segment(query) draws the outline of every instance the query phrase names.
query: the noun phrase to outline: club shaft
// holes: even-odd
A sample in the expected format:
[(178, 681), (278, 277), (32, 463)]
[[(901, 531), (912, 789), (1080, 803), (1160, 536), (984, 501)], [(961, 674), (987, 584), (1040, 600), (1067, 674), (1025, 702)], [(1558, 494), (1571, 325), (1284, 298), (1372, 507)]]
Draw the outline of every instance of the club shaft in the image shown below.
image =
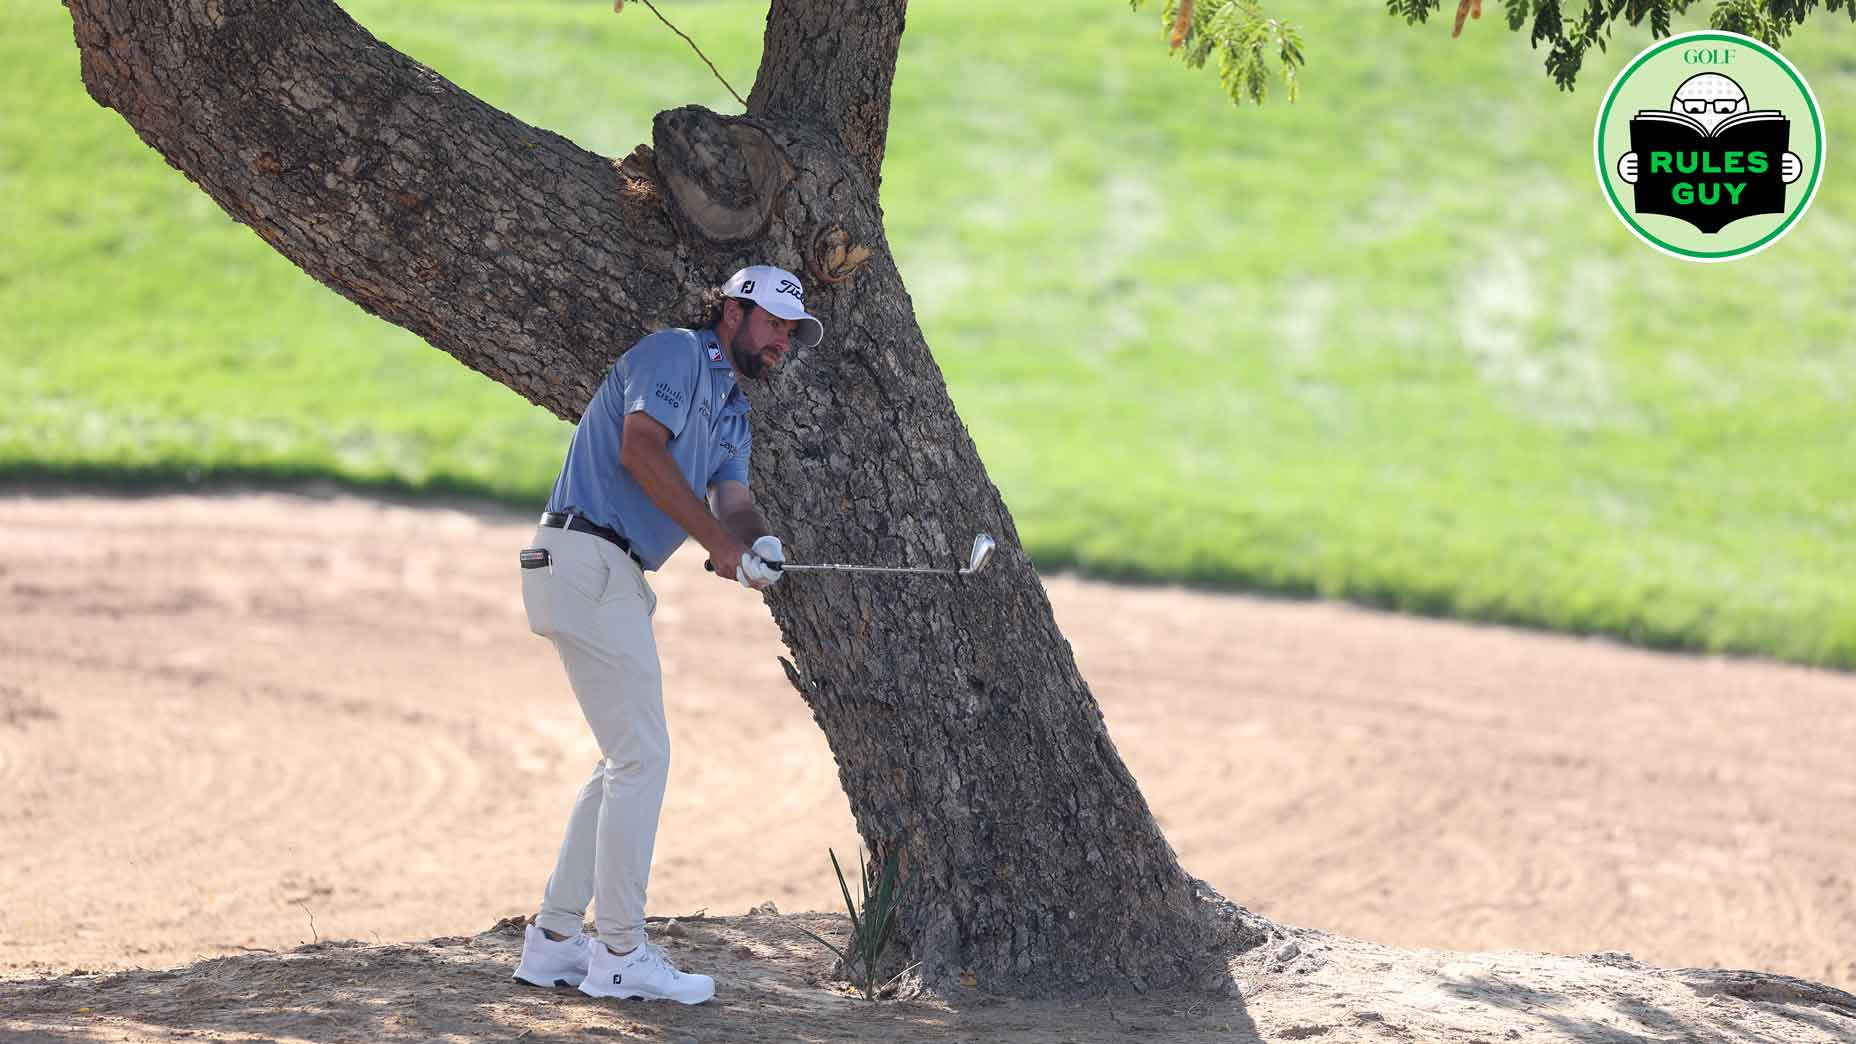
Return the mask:
[[(966, 575), (968, 570), (941, 569), (906, 567), (890, 567), (836, 564), (781, 564), (774, 567), (778, 571), (832, 571), (873, 572), (930, 575), (950, 575), (955, 576)], [(707, 571), (716, 572), (713, 561), (705, 561), (704, 566)]]
[(780, 571), (836, 571), (869, 572), (938, 575), (962, 575), (963, 570), (907, 567), (893, 567), (838, 564), (784, 564)]

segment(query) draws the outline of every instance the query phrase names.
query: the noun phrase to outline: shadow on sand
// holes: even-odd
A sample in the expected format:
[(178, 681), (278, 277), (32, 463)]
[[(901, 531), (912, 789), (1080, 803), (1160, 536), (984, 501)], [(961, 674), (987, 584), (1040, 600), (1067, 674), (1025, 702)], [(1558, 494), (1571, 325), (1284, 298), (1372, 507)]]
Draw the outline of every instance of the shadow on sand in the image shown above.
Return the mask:
[(590, 1038), (646, 1038), (663, 1041), (1087, 1041), (1135, 1038), (1244, 1044), (1262, 1041), (1241, 1000), (1186, 993), (1066, 1001), (1023, 1001), (979, 994), (952, 1000), (867, 1001), (826, 980), (830, 959), (797, 928), (842, 934), (842, 917), (809, 915), (706, 919), (679, 926), (684, 934), (666, 941), (679, 961), (717, 975), (718, 998), (701, 1006), (593, 1000), (573, 990), (540, 990), (512, 983), (510, 976), (519, 954), (521, 931), (506, 924), (480, 935), (409, 944), (323, 942), (280, 953), (255, 953), (210, 959), (178, 968), (0, 983), (0, 1041), (168, 1040), (199, 1033), (236, 1041), (405, 1042), (457, 1039), (582, 1044)]

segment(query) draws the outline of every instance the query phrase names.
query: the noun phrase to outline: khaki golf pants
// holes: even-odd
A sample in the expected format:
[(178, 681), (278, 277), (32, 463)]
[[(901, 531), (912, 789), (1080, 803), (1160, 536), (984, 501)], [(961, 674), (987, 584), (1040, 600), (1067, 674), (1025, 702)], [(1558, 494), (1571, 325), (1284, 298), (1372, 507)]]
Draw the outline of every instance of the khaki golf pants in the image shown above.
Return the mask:
[(661, 675), (651, 625), (656, 599), (636, 562), (610, 542), (590, 534), (545, 527), (537, 530), (533, 545), (549, 550), (552, 566), (522, 569), (523, 597), (531, 629), (554, 643), (584, 716), (603, 755), (575, 799), (555, 865), (544, 892), (537, 923), (546, 929), (569, 936), (579, 934), (589, 902), (596, 900), (597, 937), (621, 954), (643, 944), (646, 889), (669, 764), (669, 740), (662, 698)]

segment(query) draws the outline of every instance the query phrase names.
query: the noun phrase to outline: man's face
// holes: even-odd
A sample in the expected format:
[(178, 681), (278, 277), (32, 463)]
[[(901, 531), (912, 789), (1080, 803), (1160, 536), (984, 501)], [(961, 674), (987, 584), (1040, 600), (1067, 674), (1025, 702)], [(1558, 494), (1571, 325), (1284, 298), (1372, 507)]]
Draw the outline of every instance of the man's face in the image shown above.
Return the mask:
[(779, 364), (789, 350), (791, 335), (797, 321), (778, 318), (765, 309), (756, 307), (747, 312), (728, 345), (736, 370), (743, 376), (753, 380)]

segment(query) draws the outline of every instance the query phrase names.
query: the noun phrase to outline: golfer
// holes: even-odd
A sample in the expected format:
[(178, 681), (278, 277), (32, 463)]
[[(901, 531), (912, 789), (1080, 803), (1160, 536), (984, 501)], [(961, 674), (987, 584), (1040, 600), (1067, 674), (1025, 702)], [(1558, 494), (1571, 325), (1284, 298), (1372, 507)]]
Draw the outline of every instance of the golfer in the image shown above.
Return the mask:
[[(576, 986), (588, 996), (704, 1002), (714, 995), (712, 977), (681, 972), (645, 936), (646, 889), (669, 764), (669, 742), (651, 618), (657, 600), (646, 579), (691, 535), (705, 548), (718, 576), (758, 590), (778, 581), (784, 552), (756, 508), (749, 487), (750, 426), (739, 378), (757, 379), (779, 364), (794, 343), (815, 347), (823, 337), (822, 323), (805, 311), (800, 280), (780, 268), (753, 265), (734, 274), (722, 288), (719, 314), (706, 329), (671, 329), (647, 335), (620, 358), (583, 412), (531, 547), (521, 551), (524, 602), (531, 630), (553, 642), (603, 756), (576, 797), (538, 915), (528, 927), (515, 979), (538, 986)], [(596, 899), (596, 940), (582, 934), (583, 917)]]

